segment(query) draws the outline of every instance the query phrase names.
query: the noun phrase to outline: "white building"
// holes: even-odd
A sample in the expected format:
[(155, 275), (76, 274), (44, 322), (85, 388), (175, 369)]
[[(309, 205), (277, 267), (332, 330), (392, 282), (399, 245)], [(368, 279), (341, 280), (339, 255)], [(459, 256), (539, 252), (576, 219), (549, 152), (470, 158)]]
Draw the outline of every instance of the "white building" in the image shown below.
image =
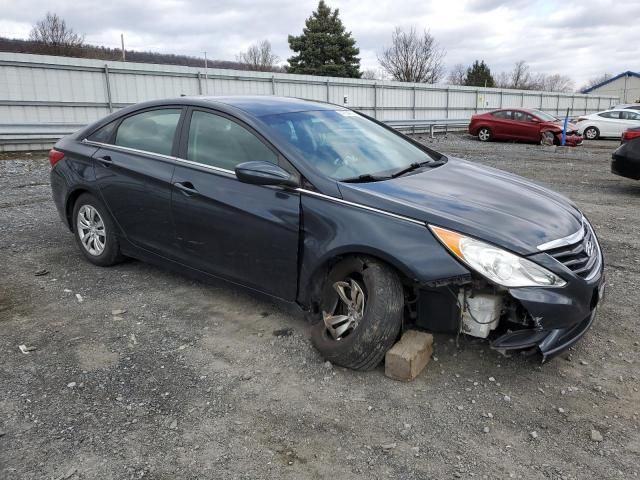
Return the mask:
[(640, 73), (630, 71), (626, 71), (609, 79), (591, 87), (581, 93), (603, 95), (612, 95), (616, 96), (620, 99), (620, 103), (640, 103)]

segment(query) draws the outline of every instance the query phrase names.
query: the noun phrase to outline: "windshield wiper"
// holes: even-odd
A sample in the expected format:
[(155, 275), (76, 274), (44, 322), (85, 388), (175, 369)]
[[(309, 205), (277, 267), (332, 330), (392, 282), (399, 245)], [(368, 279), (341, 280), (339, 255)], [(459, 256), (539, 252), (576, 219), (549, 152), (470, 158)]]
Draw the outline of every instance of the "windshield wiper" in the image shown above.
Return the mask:
[(352, 177), (340, 180), (341, 182), (350, 183), (359, 183), (374, 182), (389, 179), (393, 177), (387, 176), (379, 176), (368, 174), (364, 174), (356, 177)]
[(430, 168), (442, 165), (447, 162), (443, 160), (432, 160), (434, 161), (419, 162), (415, 162), (411, 164), (407, 167), (397, 171), (391, 174), (391, 178), (396, 178), (405, 174), (423, 167), (428, 167)]

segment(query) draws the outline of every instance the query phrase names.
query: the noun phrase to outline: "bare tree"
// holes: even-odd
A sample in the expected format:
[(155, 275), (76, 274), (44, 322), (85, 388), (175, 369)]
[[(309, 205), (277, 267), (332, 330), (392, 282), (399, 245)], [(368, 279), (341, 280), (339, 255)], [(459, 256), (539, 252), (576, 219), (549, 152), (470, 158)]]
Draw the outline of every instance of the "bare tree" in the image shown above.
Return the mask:
[(532, 81), (531, 74), (529, 70), (529, 65), (523, 60), (519, 60), (521, 61), (516, 62), (512, 71), (510, 75), (510, 88), (517, 89), (531, 89)]
[(362, 74), (360, 78), (364, 79), (373, 80), (385, 80), (386, 76), (385, 72), (380, 70), (381, 69), (367, 69), (363, 71), (362, 70)]
[(84, 41), (84, 37), (74, 32), (71, 28), (67, 27), (65, 20), (54, 13), (48, 12), (43, 20), (41, 20), (33, 26), (29, 36), (30, 40), (40, 43), (46, 47), (47, 53), (60, 54), (69, 54), (83, 45)]
[(452, 69), (449, 74), (447, 82), (452, 85), (464, 85), (466, 80), (467, 74), (467, 68), (462, 64), (456, 64)]
[(596, 77), (589, 79), (586, 84), (581, 87), (579, 91), (583, 91), (588, 89), (603, 82), (612, 78), (612, 75), (608, 73), (604, 73)]
[(535, 90), (539, 90), (555, 92), (562, 92), (567, 93), (575, 90), (575, 82), (570, 77), (559, 74), (553, 74), (549, 75), (545, 74), (539, 74), (534, 81)]
[(420, 36), (413, 27), (407, 32), (403, 31), (400, 27), (396, 27), (392, 35), (392, 45), (384, 50), (378, 57), (378, 61), (384, 70), (395, 80), (410, 82), (435, 83), (444, 76), (444, 68), (443, 59), (446, 53), (439, 45), (431, 34), (426, 30)]
[(495, 78), (494, 77), (495, 82), (495, 86), (499, 88), (511, 88), (511, 85), (510, 74), (506, 72), (502, 72), (498, 74), (497, 74)]
[(240, 52), (236, 58), (238, 62), (243, 64), (247, 70), (262, 71), (273, 71), (277, 69), (276, 63), (279, 61), (279, 57), (273, 53), (271, 44), (268, 40), (264, 40), (259, 43), (250, 46), (247, 51)]

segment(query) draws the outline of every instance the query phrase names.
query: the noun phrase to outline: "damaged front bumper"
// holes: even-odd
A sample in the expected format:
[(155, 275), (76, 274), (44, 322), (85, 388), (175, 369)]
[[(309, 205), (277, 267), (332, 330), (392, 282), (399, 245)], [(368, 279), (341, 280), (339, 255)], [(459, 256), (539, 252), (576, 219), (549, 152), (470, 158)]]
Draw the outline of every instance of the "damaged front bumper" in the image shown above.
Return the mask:
[(541, 353), (543, 362), (553, 358), (577, 343), (590, 328), (595, 320), (597, 312), (597, 307), (583, 321), (571, 327), (548, 330), (522, 329), (506, 333), (495, 340), (491, 344), (491, 348), (503, 352), (511, 350), (524, 350), (537, 347)]
[[(504, 353), (508, 351), (538, 349), (544, 362), (558, 355), (572, 346), (589, 330), (595, 320), (598, 308), (603, 300), (605, 288), (604, 262), (602, 260), (588, 280), (576, 276), (563, 287), (555, 288), (532, 287), (490, 291), (484, 281), (473, 281), (461, 282), (457, 285), (451, 284), (444, 287), (421, 289), (418, 300), (417, 313), (417, 326), (436, 332), (463, 333), (482, 338), (493, 338), (490, 344), (491, 348)], [(552, 267), (555, 260), (545, 253), (532, 256), (541, 265)], [(502, 302), (502, 313), (496, 316), (489, 311), (495, 311), (494, 305), (486, 301), (492, 297)], [(490, 323), (481, 317), (481, 312), (496, 320)], [(469, 317), (480, 325), (469, 329)], [(463, 301), (460, 295), (464, 291), (468, 292)]]

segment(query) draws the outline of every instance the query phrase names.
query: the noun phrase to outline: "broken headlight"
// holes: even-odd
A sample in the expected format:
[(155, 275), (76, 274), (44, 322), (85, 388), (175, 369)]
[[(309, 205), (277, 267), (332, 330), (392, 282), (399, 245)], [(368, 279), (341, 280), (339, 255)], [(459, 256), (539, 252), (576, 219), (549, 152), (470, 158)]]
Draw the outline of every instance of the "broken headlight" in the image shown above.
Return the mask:
[(489, 280), (494, 283), (507, 288), (540, 286), (549, 287), (560, 287), (567, 285), (565, 281), (552, 272), (526, 259), (495, 246), (453, 231), (434, 226), (429, 227), (436, 236), (458, 259)]

